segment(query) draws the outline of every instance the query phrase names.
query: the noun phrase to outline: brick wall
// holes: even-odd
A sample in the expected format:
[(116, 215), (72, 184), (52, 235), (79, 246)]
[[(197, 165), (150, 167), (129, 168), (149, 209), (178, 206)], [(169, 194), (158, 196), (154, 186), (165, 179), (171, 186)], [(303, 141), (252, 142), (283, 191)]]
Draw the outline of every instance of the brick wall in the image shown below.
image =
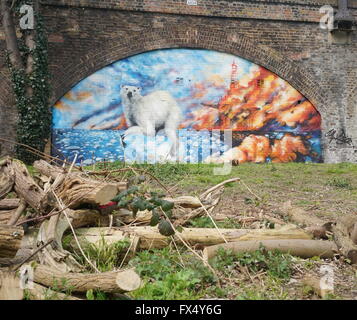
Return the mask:
[[(46, 0), (42, 9), (49, 31), (51, 71), (53, 75), (53, 103), (79, 81), (107, 64), (134, 54), (154, 49), (180, 47), (204, 48), (231, 53), (252, 61), (269, 69), (288, 81), (311, 101), (322, 115), (324, 133), (333, 128), (344, 128), (347, 136), (352, 138), (356, 148), (336, 144), (324, 138), (324, 157), (326, 162), (349, 161), (357, 161), (357, 135), (356, 131), (357, 113), (355, 102), (355, 84), (357, 76), (357, 30), (353, 33), (351, 45), (332, 45), (328, 39), (328, 32), (319, 28), (319, 8), (323, 5), (332, 5), (336, 7), (337, 0), (274, 0), (234, 1), (198, 0), (198, 6), (187, 6), (185, 0), (133, 0), (129, 1), (97, 0)], [(12, 101), (8, 83), (8, 76), (4, 63), (4, 51), (0, 51), (0, 135), (10, 137), (14, 135), (15, 112), (11, 111)], [(357, 0), (350, 0), (351, 10), (357, 19)], [(0, 48), (4, 48), (3, 35), (0, 28)], [(13, 121), (4, 121), (6, 117), (10, 117)]]

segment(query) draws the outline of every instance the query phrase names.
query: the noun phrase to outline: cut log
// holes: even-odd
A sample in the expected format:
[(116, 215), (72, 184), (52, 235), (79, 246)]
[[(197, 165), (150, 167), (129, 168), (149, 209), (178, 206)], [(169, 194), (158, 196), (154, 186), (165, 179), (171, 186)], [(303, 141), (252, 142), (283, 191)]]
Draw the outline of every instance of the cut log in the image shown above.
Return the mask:
[(33, 165), (35, 169), (41, 173), (43, 175), (50, 177), (54, 180), (56, 179), (58, 175), (65, 173), (66, 173), (66, 170), (64, 168), (56, 166), (53, 166), (47, 162), (43, 160), (37, 160), (39, 161), (35, 161)]
[(20, 287), (20, 283), (19, 278), (15, 276), (15, 274), (11, 272), (5, 271), (4, 272), (0, 271), (0, 300), (22, 300), (24, 297), (23, 291)]
[(90, 180), (80, 177), (75, 178), (67, 178), (65, 182), (61, 186), (59, 193), (59, 195), (63, 202), (72, 209), (80, 207), (82, 205), (92, 205), (97, 206), (106, 204), (118, 194), (119, 190), (116, 184), (105, 183), (98, 181)]
[(1, 160), (0, 171), (0, 200), (4, 198), (8, 193), (12, 191), (14, 185), (15, 179), (14, 172), (12, 168), (7, 165), (12, 161), (8, 158)]
[(347, 225), (340, 220), (332, 228), (335, 242), (343, 255), (348, 259), (350, 260), (352, 264), (357, 264), (357, 246), (353, 241), (350, 236), (349, 229)]
[(304, 258), (310, 258), (316, 256), (323, 258), (333, 258), (334, 254), (338, 251), (337, 247), (334, 242), (330, 241), (314, 240), (288, 239), (290, 240), (268, 240), (240, 241), (206, 247), (203, 252), (203, 257), (207, 261), (215, 256), (220, 248), (227, 250), (230, 250), (234, 253), (240, 253), (256, 251), (263, 245), (268, 250), (278, 250), (283, 253), (287, 253)]
[(284, 216), (288, 217), (291, 221), (301, 226), (307, 227), (305, 230), (313, 235), (314, 238), (319, 239), (328, 239), (328, 233), (332, 231), (332, 226), (333, 222), (327, 222), (317, 217), (312, 214), (310, 214), (301, 208), (293, 207), (290, 200), (283, 204), (282, 209)]
[(26, 203), (37, 211), (43, 213), (47, 213), (50, 209), (53, 204), (53, 202), (39, 186), (38, 186), (29, 173), (25, 165), (21, 161), (17, 160), (11, 160), (11, 167), (13, 168), (15, 176), (15, 186), (14, 188), (16, 192)]
[(35, 282), (48, 287), (54, 286), (55, 283), (57, 288), (62, 291), (66, 291), (70, 288), (73, 292), (78, 292), (85, 293), (89, 290), (98, 290), (109, 293), (121, 293), (133, 291), (137, 289), (141, 286), (141, 280), (138, 274), (132, 269), (94, 274), (74, 273), (63, 273), (43, 265), (37, 265), (34, 269), (34, 280)]
[[(295, 226), (288, 225), (284, 228), (278, 229), (230, 229), (192, 228), (184, 228), (180, 236), (188, 243), (196, 248), (200, 248), (225, 242), (224, 238), (229, 242), (241, 240), (244, 241), (255, 239), (311, 239), (311, 236)], [(128, 227), (116, 228), (108, 231), (108, 228), (87, 228), (77, 229), (76, 232), (79, 240), (84, 242), (96, 243), (102, 239), (109, 243), (113, 243), (127, 239), (131, 240), (137, 237), (140, 239), (138, 249), (143, 249), (164, 248), (170, 244), (171, 239), (160, 234), (157, 227), (150, 227), (145, 226), (141, 227)], [(71, 245), (76, 246), (72, 240)], [(179, 239), (176, 239), (178, 244), (180, 243)]]
[(99, 211), (97, 210), (81, 209), (83, 210), (69, 210), (71, 209), (67, 210), (68, 215), (74, 228), (88, 227), (90, 226), (105, 227), (109, 225), (109, 216), (105, 215), (101, 215)]
[(18, 220), (20, 224), (22, 220), (26, 220), (25, 219), (24, 215), (23, 217), (21, 216), (24, 211), (26, 208), (26, 204), (24, 201), (21, 205), (15, 209), (11, 210), (0, 210), (0, 225), (15, 225)]
[(329, 222), (322, 225), (318, 226), (317, 225), (308, 227), (304, 229), (305, 231), (309, 233), (316, 239), (323, 239), (327, 240), (328, 238), (328, 234), (331, 233), (332, 235), (332, 229), (333, 223), (331, 222)]
[(22, 228), (4, 225), (0, 225), (0, 258), (13, 258), (21, 246), (21, 242), (24, 235), (24, 232)]
[(64, 175), (64, 181), (58, 188), (57, 192), (65, 205), (72, 209), (74, 209), (84, 205), (92, 205), (97, 206), (106, 204), (120, 192), (127, 188), (127, 183), (124, 182), (120, 183), (110, 183), (86, 178), (80, 173), (73, 173), (67, 174), (64, 168), (55, 167), (42, 160), (34, 162), (34, 166), (41, 174), (49, 176), (55, 179), (60, 175)]
[(27, 206), (26, 202), (22, 200), (21, 199), (19, 206), (14, 212), (7, 224), (11, 226), (15, 225), (20, 218), (23, 213), (25, 210)]
[(346, 214), (341, 217), (338, 218), (337, 223), (337, 224), (341, 225), (341, 226), (346, 234), (346, 236), (349, 236), (353, 242), (353, 243), (357, 244), (357, 214)]
[(2, 199), (4, 200), (0, 200), (0, 210), (9, 210), (16, 209), (20, 204), (20, 199)]
[(33, 300), (84, 300), (77, 297), (53, 290), (49, 288), (36, 283), (33, 283), (33, 284), (32, 288), (26, 289), (26, 295), (28, 299)]
[(33, 255), (36, 251), (35, 250), (37, 247), (37, 241), (38, 229), (36, 229), (30, 228), (26, 233), (22, 239), (20, 247), (16, 254), (14, 258), (8, 259), (10, 258), (0, 258), (0, 265), (1, 265), (6, 267), (13, 266), (21, 267), (19, 266), (26, 262), (26, 260), (32, 257), (34, 259), (30, 259), (32, 260), (36, 259), (36, 255), (37, 254)]
[(325, 224), (327, 222), (311, 214), (307, 213), (306, 211), (302, 209), (297, 207), (293, 207), (290, 200), (283, 204), (282, 209), (284, 216), (286, 216), (293, 222), (303, 226), (321, 226)]
[(21, 281), (19, 277), (13, 272), (0, 272), (0, 300), (21, 300), (25, 299), (36, 300), (82, 300), (82, 299), (75, 297), (59, 292), (52, 290), (51, 289), (35, 283), (28, 284), (27, 289), (22, 289), (20, 285)]
[(124, 224), (129, 224), (134, 222), (137, 224), (149, 224), (152, 218), (152, 212), (147, 210), (142, 211), (138, 211), (135, 218), (134, 219), (133, 212), (125, 209), (120, 209), (119, 211), (112, 216), (114, 216), (115, 226), (119, 227), (123, 225)]
[(37, 245), (41, 246), (52, 240), (54, 240), (52, 244), (48, 246), (38, 253), (40, 263), (48, 265), (54, 270), (57, 270), (61, 272), (70, 272), (72, 271), (77, 272), (82, 270), (81, 266), (68, 251), (64, 250), (62, 246), (62, 239), (64, 231), (69, 227), (68, 223), (65, 217), (57, 215), (50, 218), (50, 219), (43, 222), (38, 233), (37, 241)]
[(11, 218), (15, 212), (15, 210), (1, 210), (0, 213), (0, 225), (7, 225)]
[(165, 198), (165, 200), (172, 202), (176, 205), (186, 208), (198, 208), (202, 207), (201, 203), (199, 199), (200, 198), (189, 196), (179, 196), (181, 197), (171, 198)]

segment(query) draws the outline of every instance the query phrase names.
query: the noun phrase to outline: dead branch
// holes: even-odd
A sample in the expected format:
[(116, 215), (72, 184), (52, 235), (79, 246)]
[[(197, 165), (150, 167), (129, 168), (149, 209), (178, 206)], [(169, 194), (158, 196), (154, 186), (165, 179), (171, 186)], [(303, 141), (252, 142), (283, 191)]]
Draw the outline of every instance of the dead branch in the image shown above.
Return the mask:
[(23, 213), (25, 210), (27, 206), (26, 202), (22, 200), (21, 199), (19, 206), (14, 212), (12, 216), (8, 222), (7, 224), (11, 226), (15, 225), (20, 218)]
[[(192, 246), (199, 248), (212, 245), (219, 244), (224, 242), (222, 235), (229, 242), (237, 241), (278, 239), (311, 239), (311, 236), (295, 226), (290, 225), (279, 229), (218, 229), (210, 228), (184, 228), (182, 232), (178, 234), (182, 239)], [(169, 245), (171, 239), (160, 234), (157, 227), (150, 227), (144, 226), (142, 227), (125, 227), (112, 229), (109, 233), (107, 228), (84, 228), (76, 230), (78, 238), (81, 243), (96, 243), (103, 239), (108, 243), (114, 243), (126, 239), (132, 240), (139, 237), (139, 249), (163, 248)], [(71, 246), (75, 247), (75, 243), (71, 242)], [(178, 240), (175, 235), (174, 240)]]
[(353, 231), (354, 225), (352, 226), (352, 230), (351, 229), (351, 225), (350, 227), (343, 222), (343, 218), (342, 220), (340, 219), (332, 228), (335, 242), (343, 255), (348, 259), (350, 260), (352, 264), (357, 264), (357, 245), (355, 244), (350, 236), (349, 230), (350, 230)]
[(204, 258), (207, 260), (214, 257), (220, 248), (227, 250), (230, 250), (234, 253), (240, 253), (256, 251), (263, 245), (268, 250), (278, 250), (283, 253), (287, 253), (304, 258), (310, 258), (316, 256), (323, 258), (333, 258), (334, 254), (338, 252), (337, 247), (333, 241), (312, 240), (290, 239), (278, 240), (260, 240), (240, 241), (206, 247), (203, 252)]
[(43, 160), (35, 161), (34, 167), (42, 174), (50, 177), (55, 180), (59, 175), (64, 174), (66, 179), (58, 186), (57, 192), (62, 201), (67, 204), (72, 209), (77, 208), (84, 204), (88, 204), (97, 206), (106, 204), (120, 192), (127, 188), (127, 182), (115, 183), (110, 183), (86, 178), (80, 172), (67, 174), (65, 168), (55, 167)]
[(20, 204), (20, 199), (16, 198), (17, 199), (6, 199), (0, 200), (0, 210), (10, 210), (18, 208), (18, 207)]

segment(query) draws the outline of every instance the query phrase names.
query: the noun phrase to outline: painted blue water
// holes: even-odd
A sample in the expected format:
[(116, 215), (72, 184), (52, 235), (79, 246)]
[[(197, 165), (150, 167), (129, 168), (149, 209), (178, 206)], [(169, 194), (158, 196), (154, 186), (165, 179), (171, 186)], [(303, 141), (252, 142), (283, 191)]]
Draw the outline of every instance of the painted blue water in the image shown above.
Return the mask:
[[(117, 161), (136, 162), (141, 163), (145, 162), (152, 163), (174, 160), (169, 154), (171, 144), (166, 136), (160, 133), (155, 137), (149, 137), (141, 135), (130, 135), (123, 139), (122, 135), (125, 131), (113, 130), (91, 130), (69, 129), (53, 129), (52, 144), (53, 144), (52, 153), (53, 156), (72, 161), (77, 153), (77, 164), (89, 165), (94, 162), (107, 161), (112, 162)], [(212, 153), (218, 152), (222, 153), (228, 149), (230, 145), (224, 143), (221, 139), (219, 134), (212, 134), (208, 131), (197, 131), (179, 130), (179, 159), (181, 162), (194, 163), (202, 162)]]
[[(89, 165), (96, 162), (106, 161), (110, 162), (119, 161), (143, 163), (153, 163), (177, 160), (184, 163), (195, 163), (204, 162), (206, 158), (213, 154), (221, 154), (232, 147), (232, 141), (228, 140), (224, 140), (223, 135), (218, 131), (212, 131), (204, 130), (200, 131), (188, 130), (178, 130), (179, 142), (179, 149), (177, 158), (171, 158), (170, 153), (171, 143), (163, 133), (159, 132), (156, 137), (149, 137), (142, 135), (131, 135), (123, 138), (124, 131), (116, 130), (53, 129), (52, 138), (52, 155), (61, 159), (66, 159), (71, 162), (77, 154), (77, 165)], [(313, 133), (301, 134), (306, 142), (310, 144), (311, 155), (307, 156), (300, 156), (298, 161), (307, 162), (321, 162), (321, 156), (320, 131)], [(282, 139), (284, 132), (264, 133), (273, 143), (273, 139)], [(233, 147), (239, 145), (242, 141), (233, 141)], [(247, 131), (243, 136), (250, 135)], [(265, 159), (269, 162), (269, 158)]]

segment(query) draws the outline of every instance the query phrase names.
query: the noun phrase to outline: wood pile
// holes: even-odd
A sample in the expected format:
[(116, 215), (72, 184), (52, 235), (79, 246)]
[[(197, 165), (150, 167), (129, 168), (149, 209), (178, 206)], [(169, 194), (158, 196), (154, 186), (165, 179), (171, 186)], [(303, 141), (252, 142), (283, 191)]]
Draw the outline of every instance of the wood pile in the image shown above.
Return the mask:
[[(256, 250), (262, 245), (268, 250), (275, 249), (305, 258), (315, 256), (323, 258), (332, 258), (337, 255), (346, 257), (353, 264), (357, 264), (357, 215), (351, 215), (337, 221), (326, 222), (286, 203), (283, 208), (286, 220), (269, 217), (265, 217), (280, 226), (273, 229), (265, 228), (222, 229), (218, 228), (193, 228), (185, 227), (190, 220), (199, 216), (207, 216), (212, 218), (212, 213), (219, 202), (226, 183), (239, 182), (239, 178), (231, 179), (209, 189), (198, 197), (186, 196), (176, 197), (169, 193), (163, 200), (174, 205), (169, 219), (164, 211), (163, 214), (173, 232), (170, 236), (164, 235), (153, 222), (156, 213), (152, 210), (129, 210), (112, 201), (114, 197), (130, 188), (129, 183), (111, 172), (90, 172), (71, 166), (58, 166), (42, 160), (36, 161), (33, 166), (37, 173), (32, 175), (21, 161), (10, 158), (0, 159), (0, 299), (24, 299), (25, 291), (29, 299), (44, 299), (44, 291), (51, 292), (55, 281), (58, 297), (75, 300), (82, 299), (88, 290), (100, 290), (109, 294), (130, 292), (139, 288), (143, 283), (134, 269), (120, 269), (107, 272), (99, 272), (95, 264), (86, 257), (82, 249), (88, 243), (96, 244), (100, 241), (114, 243), (124, 240), (129, 241), (131, 254), (135, 254), (136, 250), (162, 248), (172, 243), (185, 245), (197, 255), (203, 250), (202, 261), (206, 264), (215, 255), (219, 248), (229, 249), (235, 252), (247, 252)], [(73, 250), (80, 251), (93, 269), (91, 273), (86, 272), (70, 252), (63, 247), (63, 238), (65, 234), (73, 234), (69, 245)], [(243, 225), (259, 223), (259, 217), (242, 217)], [(26, 277), (31, 272), (32, 285), (25, 289), (19, 284), (27, 281)], [(71, 295), (65, 294), (66, 288), (61, 279), (65, 279), (67, 284), (71, 287)]]

